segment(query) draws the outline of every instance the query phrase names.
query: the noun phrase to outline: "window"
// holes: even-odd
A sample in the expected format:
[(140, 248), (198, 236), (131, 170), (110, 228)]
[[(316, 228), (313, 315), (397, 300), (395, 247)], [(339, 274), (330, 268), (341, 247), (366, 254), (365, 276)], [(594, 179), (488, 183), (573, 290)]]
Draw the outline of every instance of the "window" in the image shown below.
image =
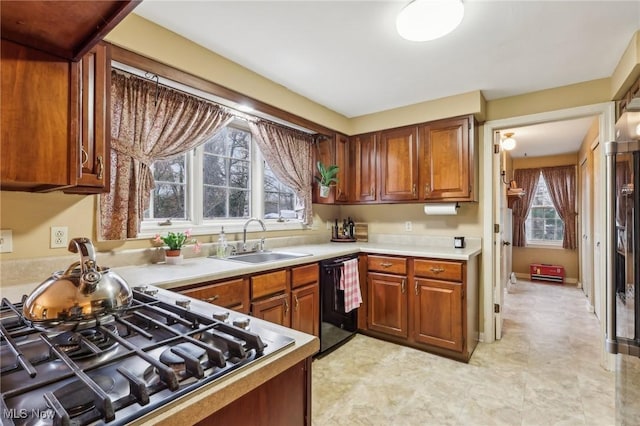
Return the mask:
[(265, 218), (273, 218), (277, 219), (281, 217), (286, 218), (296, 218), (295, 207), (296, 198), (293, 191), (278, 180), (271, 170), (268, 165), (264, 161), (264, 208)]
[(548, 245), (562, 245), (564, 224), (557, 212), (551, 200), (546, 182), (542, 174), (540, 174), (529, 213), (525, 222), (527, 245), (534, 245), (539, 244)]
[(251, 134), (245, 130), (228, 126), (223, 129), (204, 145), (203, 154), (203, 199), (204, 219), (243, 218), (248, 218), (251, 212), (250, 205), (251, 147)]
[(213, 228), (216, 233), (220, 225), (226, 226), (243, 223), (249, 217), (262, 217), (266, 219), (297, 219), (295, 209), (297, 200), (293, 191), (279, 181), (264, 161), (252, 139), (250, 131), (239, 120), (220, 131), (206, 143), (184, 155), (170, 159), (155, 162), (152, 167), (156, 188), (152, 191), (149, 209), (145, 211), (142, 227), (143, 232), (156, 232), (159, 223), (168, 220), (175, 224), (191, 227)]

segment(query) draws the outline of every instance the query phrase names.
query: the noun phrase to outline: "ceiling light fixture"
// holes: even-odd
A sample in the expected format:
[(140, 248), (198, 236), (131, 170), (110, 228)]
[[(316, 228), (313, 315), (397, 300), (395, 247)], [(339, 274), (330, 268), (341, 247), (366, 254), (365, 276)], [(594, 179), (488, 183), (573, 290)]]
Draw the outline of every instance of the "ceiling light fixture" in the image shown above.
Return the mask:
[(509, 132), (511, 133), (505, 133), (505, 137), (502, 139), (500, 143), (502, 148), (507, 151), (510, 151), (514, 149), (516, 145), (516, 141), (513, 137), (514, 133)]
[(396, 21), (396, 28), (402, 38), (412, 41), (427, 41), (439, 38), (453, 31), (462, 21), (464, 14), (464, 7), (461, 0), (414, 0), (403, 8), (398, 15)]

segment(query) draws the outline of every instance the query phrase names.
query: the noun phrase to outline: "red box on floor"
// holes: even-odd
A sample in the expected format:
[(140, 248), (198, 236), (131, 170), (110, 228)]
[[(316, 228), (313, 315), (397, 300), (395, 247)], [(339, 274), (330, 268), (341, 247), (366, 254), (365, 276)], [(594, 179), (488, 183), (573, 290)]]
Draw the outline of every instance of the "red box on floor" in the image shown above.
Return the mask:
[(542, 264), (538, 263), (530, 264), (530, 281), (542, 281), (555, 282), (563, 284), (565, 276), (565, 270), (563, 266), (559, 265)]

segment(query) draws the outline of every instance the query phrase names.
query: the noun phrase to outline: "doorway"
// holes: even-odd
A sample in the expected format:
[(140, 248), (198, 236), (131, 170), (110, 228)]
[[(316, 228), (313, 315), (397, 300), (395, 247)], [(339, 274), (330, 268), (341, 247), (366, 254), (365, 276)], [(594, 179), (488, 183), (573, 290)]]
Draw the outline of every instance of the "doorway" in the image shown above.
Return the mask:
[[(483, 342), (493, 342), (496, 338), (496, 318), (495, 311), (500, 309), (498, 296), (503, 294), (501, 272), (502, 268), (500, 232), (494, 232), (496, 224), (500, 224), (500, 192), (495, 188), (500, 188), (498, 182), (502, 179), (498, 165), (501, 163), (495, 159), (494, 147), (492, 143), (495, 133), (504, 129), (591, 116), (597, 116), (599, 121), (599, 134), (601, 139), (608, 140), (613, 138), (614, 116), (614, 106), (613, 102), (606, 103), (549, 112), (486, 122), (484, 126), (484, 147), (483, 151), (484, 159), (483, 163), (488, 165), (483, 172), (483, 177), (485, 193), (483, 198), (488, 201), (484, 203), (483, 212), (483, 253), (491, 255), (483, 255), (483, 289), (484, 303), (481, 309), (484, 315), (483, 324)], [(603, 283), (605, 269), (604, 260), (600, 258), (602, 281)], [(603, 195), (605, 189), (602, 182), (597, 188), (594, 184), (594, 191), (599, 191)], [(600, 339), (604, 339), (604, 330)], [(603, 350), (603, 361), (606, 356)]]

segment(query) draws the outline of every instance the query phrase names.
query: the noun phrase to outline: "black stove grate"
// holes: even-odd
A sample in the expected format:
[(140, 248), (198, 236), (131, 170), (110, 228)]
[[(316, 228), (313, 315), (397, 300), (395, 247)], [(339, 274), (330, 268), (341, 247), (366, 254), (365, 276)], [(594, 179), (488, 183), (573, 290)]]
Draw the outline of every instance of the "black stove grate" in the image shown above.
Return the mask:
[[(21, 315), (22, 303), (13, 304), (6, 299), (2, 299), (0, 329), (1, 335), (0, 354), (2, 363), (0, 380), (2, 419), (4, 424), (28, 424), (23, 415), (41, 410), (50, 414), (51, 424), (70, 425), (83, 425), (104, 422), (115, 425), (124, 424), (159, 407), (165, 403), (191, 391), (263, 356), (266, 345), (258, 334), (206, 316), (199, 312), (160, 300), (152, 295), (134, 291), (134, 300), (129, 308), (111, 317), (108, 323), (98, 323), (88, 331), (80, 332), (49, 333), (36, 330)], [(159, 356), (164, 350), (184, 361), (177, 366), (172, 363), (163, 363)], [(74, 357), (75, 350), (68, 350), (69, 340), (81, 348), (82, 356)], [(202, 358), (184, 350), (185, 343), (199, 349)], [(76, 399), (69, 397), (69, 390), (80, 393), (81, 397)], [(101, 347), (103, 339), (112, 342)], [(102, 337), (92, 342), (95, 333)]]

